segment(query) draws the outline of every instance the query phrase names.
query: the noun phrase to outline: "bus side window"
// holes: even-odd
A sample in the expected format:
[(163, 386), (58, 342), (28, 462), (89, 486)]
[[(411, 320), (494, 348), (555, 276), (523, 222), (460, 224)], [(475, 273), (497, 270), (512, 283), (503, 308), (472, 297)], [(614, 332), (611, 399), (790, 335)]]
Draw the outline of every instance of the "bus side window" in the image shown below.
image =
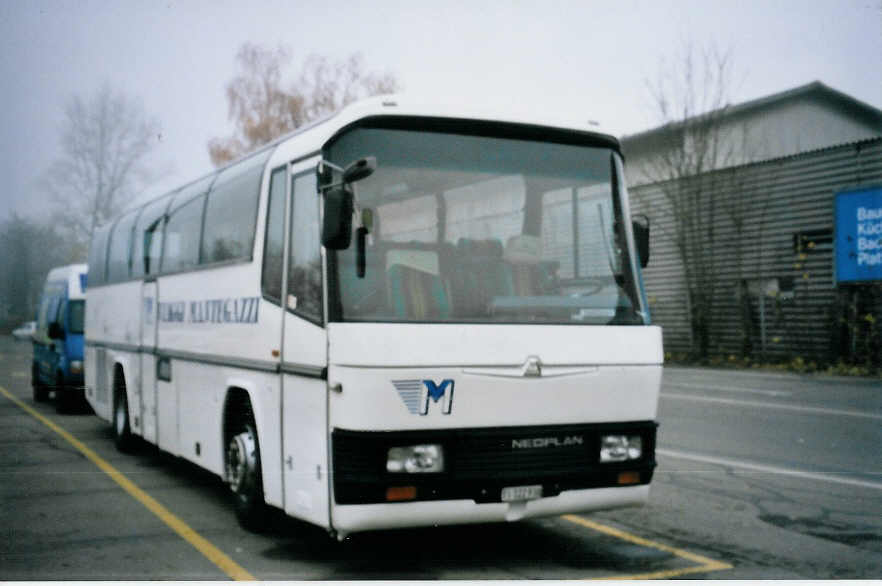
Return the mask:
[(88, 260), (89, 270), (89, 286), (97, 286), (105, 283), (105, 271), (107, 259), (107, 250), (109, 231), (113, 224), (106, 224), (96, 230), (92, 238), (90, 245)]
[(201, 227), (205, 197), (205, 193), (188, 201), (169, 214), (165, 229), (165, 244), (162, 255), (161, 268), (162, 272), (174, 272), (189, 269), (197, 266), (199, 261), (199, 248)]
[(253, 253), (257, 208), (264, 165), (272, 149), (266, 149), (219, 172), (210, 190), (205, 212), (204, 233), (202, 237), (200, 263), (204, 264), (239, 259), (250, 259)]
[(289, 256), (288, 299), (288, 308), (314, 322), (322, 322), (323, 313), (322, 272), (319, 227), (319, 198), (317, 194), (315, 173), (311, 171), (292, 178), (292, 204), (290, 230), (291, 251)]
[(130, 260), (132, 230), (138, 214), (137, 210), (122, 217), (116, 224), (111, 234), (108, 252), (108, 257), (106, 281), (110, 283), (122, 281), (128, 279), (130, 275), (131, 259)]
[(262, 293), (268, 298), (281, 304), (281, 287), (283, 263), (284, 221), (286, 167), (274, 170), (271, 177), (264, 251), (262, 282)]
[(147, 251), (142, 260), (144, 273), (146, 275), (157, 274), (159, 271), (160, 258), (162, 250), (163, 224), (162, 217), (153, 223), (142, 235), (142, 240), (143, 250)]
[(168, 195), (146, 205), (139, 217), (135, 226), (132, 249), (132, 277), (139, 278), (149, 274), (156, 274), (159, 270), (163, 226), (161, 222), (171, 199)]

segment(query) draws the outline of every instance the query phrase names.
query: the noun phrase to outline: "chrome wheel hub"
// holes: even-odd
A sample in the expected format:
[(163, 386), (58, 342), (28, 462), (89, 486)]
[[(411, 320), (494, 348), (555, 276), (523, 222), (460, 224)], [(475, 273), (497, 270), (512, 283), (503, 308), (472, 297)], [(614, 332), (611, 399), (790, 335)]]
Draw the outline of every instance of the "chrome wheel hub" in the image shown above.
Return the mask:
[(238, 434), (231, 439), (227, 449), (226, 476), (231, 489), (235, 492), (239, 492), (242, 487), (246, 486), (252, 482), (256, 473), (256, 447), (253, 434), (249, 429)]

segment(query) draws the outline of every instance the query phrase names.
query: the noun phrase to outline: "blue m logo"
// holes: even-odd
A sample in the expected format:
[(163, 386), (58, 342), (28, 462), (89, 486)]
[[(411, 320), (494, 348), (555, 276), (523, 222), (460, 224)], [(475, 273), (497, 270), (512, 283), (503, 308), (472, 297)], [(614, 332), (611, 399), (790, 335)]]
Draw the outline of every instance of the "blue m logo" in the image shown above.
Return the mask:
[(454, 383), (453, 379), (445, 379), (438, 383), (430, 379), (412, 379), (410, 380), (398, 380), (392, 382), (409, 412), (413, 414), (427, 415), (432, 403), (440, 404), (441, 413), (447, 415), (451, 414), (453, 401)]

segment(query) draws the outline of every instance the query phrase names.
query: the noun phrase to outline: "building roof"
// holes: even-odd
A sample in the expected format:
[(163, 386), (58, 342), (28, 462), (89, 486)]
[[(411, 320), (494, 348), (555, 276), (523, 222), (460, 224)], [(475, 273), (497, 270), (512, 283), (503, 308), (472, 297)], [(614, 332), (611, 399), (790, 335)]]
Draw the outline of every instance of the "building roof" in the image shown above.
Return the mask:
[[(728, 118), (746, 114), (751, 114), (780, 104), (788, 101), (809, 98), (832, 101), (843, 110), (872, 121), (878, 124), (882, 135), (882, 110), (828, 86), (817, 80), (810, 83), (787, 90), (738, 104), (725, 106), (721, 109), (706, 113), (692, 118), (721, 116)], [(675, 121), (650, 129), (622, 137), (622, 142), (638, 141), (660, 132), (668, 130), (679, 125), (683, 121)]]

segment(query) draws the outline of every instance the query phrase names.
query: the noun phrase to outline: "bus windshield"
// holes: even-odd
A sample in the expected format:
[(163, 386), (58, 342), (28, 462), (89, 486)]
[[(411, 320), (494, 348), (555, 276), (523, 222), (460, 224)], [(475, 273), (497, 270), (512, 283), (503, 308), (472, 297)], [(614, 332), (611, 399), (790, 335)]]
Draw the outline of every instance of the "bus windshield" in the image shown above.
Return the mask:
[(338, 138), (327, 151), (327, 158), (339, 167), (365, 156), (375, 156), (379, 167), (371, 176), (354, 184), (358, 208), (373, 212), (366, 241), (364, 278), (357, 277), (355, 236), (348, 250), (328, 251), (329, 304), (331, 321), (487, 323), (647, 324), (637, 264), (631, 261), (633, 248), (626, 243), (619, 155), (610, 148), (493, 137), (377, 128), (357, 128)]

